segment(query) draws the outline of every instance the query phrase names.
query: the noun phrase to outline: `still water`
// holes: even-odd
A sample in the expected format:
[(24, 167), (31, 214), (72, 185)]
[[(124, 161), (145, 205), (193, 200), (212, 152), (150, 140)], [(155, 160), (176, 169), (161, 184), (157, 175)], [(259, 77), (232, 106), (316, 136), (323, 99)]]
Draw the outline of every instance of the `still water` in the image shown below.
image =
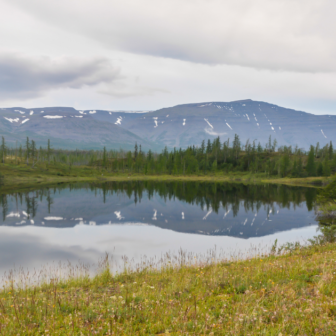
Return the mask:
[(219, 183), (171, 182), (109, 182), (99, 183), (60, 184), (48, 187), (42, 187), (23, 192), (0, 195), (0, 207), (2, 214), (0, 221), (0, 273), (15, 266), (38, 267), (42, 264), (60, 261), (94, 263), (107, 252), (117, 261), (125, 256), (136, 261), (145, 256), (149, 257), (158, 256), (168, 252), (175, 253), (180, 249), (200, 254), (215, 247), (226, 255), (236, 255), (240, 252), (247, 251), (253, 246), (262, 249), (268, 247), (277, 239), (281, 243), (306, 240), (316, 235), (317, 224), (314, 205), (317, 193), (316, 189), (273, 185), (251, 185)]

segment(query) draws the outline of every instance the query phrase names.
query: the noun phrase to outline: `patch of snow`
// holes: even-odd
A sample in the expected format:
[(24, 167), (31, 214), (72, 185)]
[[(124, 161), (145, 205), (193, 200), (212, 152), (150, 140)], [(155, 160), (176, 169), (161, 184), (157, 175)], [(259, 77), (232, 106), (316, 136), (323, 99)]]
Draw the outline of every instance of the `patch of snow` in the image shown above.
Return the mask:
[(244, 104), (242, 104), (242, 106), (247, 106)]
[(184, 220), (185, 219), (184, 214), (184, 212), (182, 212), (182, 219)]
[[(248, 120), (250, 121), (248, 114), (246, 114)], [(245, 106), (244, 104), (243, 106)]]
[(50, 217), (45, 217), (44, 220), (63, 220), (63, 217), (59, 217), (49, 216)]
[(269, 124), (272, 125), (272, 123)]
[(258, 128), (259, 127), (259, 123), (257, 123)]
[(158, 125), (158, 121), (156, 120), (157, 118), (156, 119), (154, 117), (155, 121), (154, 119), (155, 126), (154, 127), (155, 129)]
[(248, 220), (247, 218), (246, 218), (243, 224), (245, 226)]
[(21, 114), (25, 114), (25, 112), (18, 110), (14, 110), (15, 112), (19, 112)]
[(44, 111), (42, 111), (39, 113), (44, 113)]
[(78, 118), (83, 118), (83, 116), (74, 116)]
[(169, 115), (166, 115), (166, 117), (169, 117)]
[(89, 221), (89, 225), (92, 226), (96, 226), (96, 222), (94, 221)]
[(21, 124), (23, 124), (28, 121), (29, 121), (29, 118), (25, 119), (24, 119)]
[(181, 125), (185, 126), (186, 122), (186, 119), (183, 119), (183, 124)]
[(121, 216), (121, 212), (119, 211), (115, 211), (114, 213), (116, 216), (118, 220), (120, 220), (124, 218), (124, 217)]
[(18, 212), (11, 212), (5, 217), (7, 218), (12, 217), (16, 217), (20, 218), (20, 213)]
[(207, 213), (203, 218), (203, 220), (206, 220), (207, 218), (212, 212), (213, 211), (211, 207), (210, 207), (209, 211)]
[(279, 130), (281, 130), (281, 127), (279, 125)]
[(43, 118), (50, 119), (56, 119), (63, 118), (63, 116), (53, 115), (54, 116), (48, 115), (42, 117), (45, 117)]
[(204, 131), (208, 134), (214, 136), (222, 136), (228, 134), (224, 132), (222, 133), (220, 133), (216, 132), (209, 128), (205, 128)]
[(5, 117), (3, 118), (12, 123), (14, 122), (18, 122), (19, 120), (19, 118), (11, 119), (13, 118), (7, 118)]
[(95, 109), (94, 111), (89, 111), (90, 114), (96, 114), (96, 113)]
[(229, 210), (225, 212), (223, 219), (230, 213), (231, 209), (229, 209)]
[(152, 220), (157, 220), (157, 211), (158, 210), (154, 209), (153, 208), (154, 212)]
[(28, 217), (28, 214), (24, 211), (22, 211), (22, 214), (27, 217)]
[(163, 124), (164, 122), (165, 121), (160, 122)]
[(232, 130), (231, 126), (227, 123), (225, 124)]
[(120, 116), (116, 119), (118, 120), (114, 123), (120, 125), (121, 125), (122, 117)]
[(274, 127), (272, 127), (271, 128), (274, 132)]
[(87, 115), (86, 114), (86, 113), (82, 111), (77, 111), (81, 114)]
[(34, 113), (34, 111), (30, 111), (30, 115), (33, 115)]
[(211, 128), (213, 128), (212, 124), (207, 120), (209, 119), (204, 118), (204, 119), (208, 124)]
[(27, 222), (23, 220), (23, 221), (16, 223), (16, 225), (26, 224), (25, 223)]
[(30, 222), (33, 226), (34, 224), (34, 220), (30, 220)]
[(325, 138), (327, 138), (322, 129), (321, 128), (321, 132)]

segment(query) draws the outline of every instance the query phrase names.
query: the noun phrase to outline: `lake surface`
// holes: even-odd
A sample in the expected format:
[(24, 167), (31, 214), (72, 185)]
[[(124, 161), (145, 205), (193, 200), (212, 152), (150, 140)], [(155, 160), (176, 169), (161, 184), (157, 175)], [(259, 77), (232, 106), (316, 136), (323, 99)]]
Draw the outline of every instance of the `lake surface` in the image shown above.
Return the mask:
[(113, 256), (116, 263), (122, 260), (123, 255), (138, 262), (145, 256), (149, 258), (168, 252), (175, 253), (181, 248), (192, 253), (204, 254), (215, 247), (223, 255), (229, 256), (250, 251), (252, 246), (261, 250), (267, 248), (277, 239), (281, 243), (308, 239), (316, 235), (317, 223), (315, 219), (314, 205), (317, 193), (316, 189), (273, 185), (252, 185), (217, 183), (169, 182), (141, 182), (121, 182), (62, 184), (56, 186), (39, 188), (25, 192), (0, 195), (0, 207), (2, 214), (0, 221), (0, 273), (18, 265), (27, 268), (38, 267), (42, 264), (61, 261), (96, 263), (106, 252)]

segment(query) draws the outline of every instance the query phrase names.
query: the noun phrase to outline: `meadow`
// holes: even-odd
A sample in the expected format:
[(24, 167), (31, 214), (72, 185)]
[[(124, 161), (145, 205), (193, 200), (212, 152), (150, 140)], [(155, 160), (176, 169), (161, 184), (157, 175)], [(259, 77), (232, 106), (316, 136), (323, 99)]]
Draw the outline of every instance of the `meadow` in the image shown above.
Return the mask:
[(206, 258), (181, 251), (176, 257), (168, 254), (158, 260), (147, 261), (133, 266), (125, 260), (124, 269), (118, 273), (112, 271), (109, 257), (102, 261), (95, 277), (89, 276), (86, 266), (68, 266), (67, 271), (55, 268), (53, 272), (27, 273), (21, 271), (19, 278), (10, 272), (5, 278), (3, 289), (0, 293), (0, 334), (8, 335), (168, 335), (336, 335), (336, 304), (335, 300), (336, 282), (336, 244), (317, 240), (308, 246), (288, 244), (279, 248), (274, 245), (268, 254), (259, 254), (256, 249), (254, 255), (247, 258), (222, 259), (216, 256), (215, 250), (209, 252)]

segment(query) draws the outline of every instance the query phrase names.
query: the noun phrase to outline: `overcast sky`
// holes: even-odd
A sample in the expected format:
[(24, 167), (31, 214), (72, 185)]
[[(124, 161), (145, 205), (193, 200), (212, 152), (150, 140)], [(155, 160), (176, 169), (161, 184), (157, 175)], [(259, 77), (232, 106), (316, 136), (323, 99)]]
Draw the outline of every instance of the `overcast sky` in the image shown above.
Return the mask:
[(336, 114), (336, 21), (334, 17), (336, 2), (330, 0), (63, 0), (0, 0), (0, 107), (18, 106), (27, 107), (72, 106), (78, 109), (149, 110), (186, 103), (248, 99), (259, 100), (318, 114)]

